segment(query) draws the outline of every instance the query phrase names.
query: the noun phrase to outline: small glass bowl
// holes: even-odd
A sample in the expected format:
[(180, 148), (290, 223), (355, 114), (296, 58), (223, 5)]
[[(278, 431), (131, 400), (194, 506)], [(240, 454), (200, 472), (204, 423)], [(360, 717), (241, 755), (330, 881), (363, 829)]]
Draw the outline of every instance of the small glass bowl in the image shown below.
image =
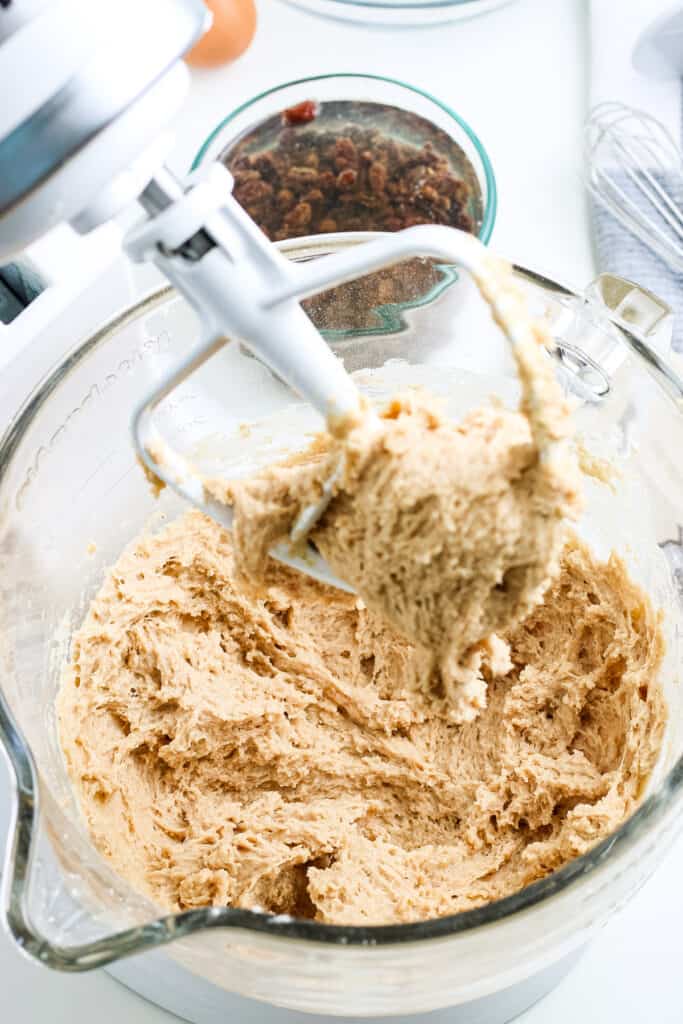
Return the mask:
[(354, 22), (366, 25), (379, 25), (395, 27), (416, 27), (463, 20), (485, 14), (508, 4), (513, 0), (283, 0), (290, 6), (297, 7), (320, 17)]
[[(466, 210), (473, 225), (472, 231), (485, 243), (489, 241), (495, 220), (497, 202), (495, 180), (490, 160), (479, 139), (466, 122), (447, 106), (424, 91), (396, 80), (375, 75), (340, 73), (302, 79), (272, 88), (245, 103), (224, 118), (202, 145), (193, 163), (193, 170), (206, 160), (219, 160), (229, 166), (238, 155), (262, 154), (281, 146), (286, 133), (296, 133), (297, 139), (312, 131), (338, 132), (341, 138), (350, 126), (361, 133), (374, 130), (401, 147), (415, 147), (415, 151), (428, 144), (435, 155), (447, 161), (448, 173), (461, 180), (469, 191)], [(315, 118), (309, 123), (283, 126), (282, 113), (308, 104), (315, 105)], [(270, 237), (277, 239), (340, 230), (329, 226), (316, 231), (307, 222)], [(358, 209), (358, 217), (367, 217), (366, 221), (354, 223), (348, 230), (392, 230), (377, 223), (375, 211)]]

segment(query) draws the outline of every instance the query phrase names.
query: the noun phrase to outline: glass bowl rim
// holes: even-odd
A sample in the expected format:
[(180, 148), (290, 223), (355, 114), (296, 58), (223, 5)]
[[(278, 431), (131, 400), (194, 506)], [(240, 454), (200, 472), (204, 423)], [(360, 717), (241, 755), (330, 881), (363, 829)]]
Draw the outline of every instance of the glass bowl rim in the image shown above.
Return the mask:
[[(410, 0), (410, 2), (392, 2), (392, 0), (317, 0), (322, 3), (336, 3), (351, 7), (369, 8), (378, 10), (395, 11), (408, 11), (437, 9), (441, 8), (446, 9), (453, 7), (475, 5), (482, 0)], [(510, 0), (500, 0), (501, 6)]]
[[(335, 925), (234, 907), (207, 907), (158, 917), (141, 928), (136, 927), (75, 949), (70, 960), (69, 952), (37, 939), (20, 908), (30, 875), (30, 857), (26, 857), (33, 831), (39, 827), (38, 778), (31, 751), (18, 728), (0, 687), (0, 740), (14, 774), (17, 791), (16, 814), (8, 836), (8, 853), (6, 860), (6, 884), (14, 910), (8, 925), (17, 939), (17, 925), (26, 952), (38, 955), (41, 961), (59, 969), (83, 970), (116, 960), (127, 954), (162, 945), (211, 928), (231, 928), (272, 937), (325, 945), (382, 947), (442, 940), (506, 921), (570, 889), (613, 859), (613, 852), (625, 856), (672, 812), (683, 807), (683, 754), (667, 772), (656, 791), (649, 795), (618, 829), (585, 853), (539, 880), (510, 895), (476, 908), (429, 920), (400, 924), (367, 926)], [(99, 346), (111, 340), (114, 334), (178, 295), (171, 286), (163, 286), (132, 303), (65, 353), (60, 361), (42, 377), (13, 416), (0, 441), (0, 491), (23, 438), (51, 396)], [(515, 264), (514, 271), (531, 283), (545, 287), (559, 295), (574, 295), (570, 288)], [(286, 250), (327, 244), (334, 252), (334, 236), (316, 235), (281, 243)], [(615, 326), (639, 345), (639, 340), (620, 324)], [(349, 244), (351, 240), (344, 234), (335, 236), (339, 242)], [(134, 893), (128, 881), (121, 880)]]
[(427, 91), (396, 78), (368, 73), (344, 72), (334, 72), (311, 76), (306, 76), (273, 86), (248, 99), (226, 115), (211, 131), (199, 148), (191, 164), (191, 172), (197, 170), (215, 140), (225, 128), (243, 113), (267, 97), (291, 87), (333, 79), (351, 79), (383, 82), (406, 90), (420, 96), (437, 106), (449, 116), (467, 136), (474, 147), (483, 169), (487, 192), (483, 220), (477, 236), (483, 244), (487, 244), (490, 239), (496, 220), (498, 202), (496, 181), (490, 157), (481, 140), (468, 123), (449, 106)]

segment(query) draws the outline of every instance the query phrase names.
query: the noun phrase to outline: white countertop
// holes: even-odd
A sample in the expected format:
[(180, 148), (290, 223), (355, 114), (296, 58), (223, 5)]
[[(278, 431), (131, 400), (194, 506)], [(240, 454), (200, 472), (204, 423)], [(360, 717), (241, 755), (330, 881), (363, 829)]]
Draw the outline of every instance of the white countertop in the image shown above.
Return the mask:
[[(420, 85), (446, 101), (472, 125), (489, 151), (498, 182), (499, 214), (491, 245), (517, 261), (581, 289), (595, 275), (585, 200), (581, 183), (581, 128), (586, 108), (588, 44), (585, 1), (576, 0), (520, 0), (495, 14), (468, 22), (416, 32), (369, 31), (312, 18), (272, 0), (261, 0), (261, 25), (254, 45), (240, 62), (224, 70), (195, 76), (192, 95), (178, 123), (179, 132), (172, 162), (177, 170), (185, 170), (207, 133), (226, 112), (264, 88), (304, 75), (345, 70), (386, 74)], [(680, 973), (683, 960), (683, 893), (679, 866), (683, 854), (681, 841), (654, 877), (628, 907), (601, 932), (579, 965), (552, 994), (520, 1019), (520, 1024), (642, 1024), (679, 1024), (683, 1018)], [(53, 974), (23, 959), (0, 933), (0, 1020), (35, 1024), (113, 1024), (122, 1020), (145, 1024), (159, 1024), (174, 1019), (131, 994), (102, 972), (77, 977)], [(8, 801), (4, 766), (0, 763), (0, 841), (3, 837)]]

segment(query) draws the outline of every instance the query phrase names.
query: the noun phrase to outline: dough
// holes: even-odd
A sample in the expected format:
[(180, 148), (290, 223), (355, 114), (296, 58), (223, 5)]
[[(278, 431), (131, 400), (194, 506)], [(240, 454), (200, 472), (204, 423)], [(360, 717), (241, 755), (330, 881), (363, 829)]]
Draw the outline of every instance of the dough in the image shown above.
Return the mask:
[(318, 499), (322, 482), (330, 478), (343, 455), (346, 469), (336, 486), (336, 495), (309, 537), (339, 577), (353, 586), (371, 610), (393, 625), (403, 638), (422, 647), (434, 671), (425, 671), (416, 682), (420, 688), (429, 687), (432, 699), (446, 704), (455, 722), (474, 718), (485, 704), (486, 686), (481, 667), (490, 655), (491, 635), (516, 623), (537, 603), (558, 569), (566, 518), (579, 509), (577, 470), (569, 458), (541, 461), (527, 417), (495, 405), (476, 410), (457, 425), (443, 415), (432, 397), (414, 392), (392, 401), (372, 434), (363, 423), (341, 441), (322, 435), (308, 451), (238, 483), (212, 479), (204, 485), (211, 495), (235, 507), (234, 534), (240, 571), (256, 585), (267, 575), (269, 548), (287, 537), (300, 510)]
[[(603, 565), (576, 539), (567, 540), (556, 579), (527, 617), (492, 642), (483, 667), (489, 698), (475, 721), (457, 724), (423, 684), (430, 667), (429, 651), (411, 645), (359, 599), (280, 566), (271, 566), (268, 590), (258, 597), (238, 582), (230, 535), (197, 512), (189, 512), (155, 536), (138, 539), (111, 570), (74, 639), (59, 701), (60, 740), (93, 842), (116, 870), (163, 908), (175, 910), (211, 904), (261, 908), (335, 923), (378, 924), (421, 920), (482, 905), (541, 878), (611, 833), (634, 809), (660, 749), (666, 713), (658, 680), (663, 643), (657, 616), (616, 556)], [(521, 459), (526, 447), (519, 424)]]

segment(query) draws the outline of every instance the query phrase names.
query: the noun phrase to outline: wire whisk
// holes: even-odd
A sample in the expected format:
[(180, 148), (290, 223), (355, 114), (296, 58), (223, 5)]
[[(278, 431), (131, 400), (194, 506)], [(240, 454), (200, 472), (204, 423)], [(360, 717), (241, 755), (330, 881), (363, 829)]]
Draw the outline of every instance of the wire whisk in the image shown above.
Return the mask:
[(650, 115), (617, 102), (603, 102), (594, 108), (586, 124), (585, 138), (586, 154), (586, 182), (591, 195), (637, 238), (649, 247), (676, 271), (683, 272), (683, 153), (666, 127)]

